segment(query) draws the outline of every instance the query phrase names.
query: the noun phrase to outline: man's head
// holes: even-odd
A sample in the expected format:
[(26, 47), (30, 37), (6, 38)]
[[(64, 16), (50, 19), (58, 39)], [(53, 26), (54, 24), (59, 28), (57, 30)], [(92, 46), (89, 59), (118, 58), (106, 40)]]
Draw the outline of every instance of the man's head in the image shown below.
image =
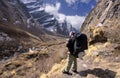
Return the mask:
[(75, 34), (74, 30), (73, 32), (72, 30), (69, 34), (70, 37), (73, 37)]

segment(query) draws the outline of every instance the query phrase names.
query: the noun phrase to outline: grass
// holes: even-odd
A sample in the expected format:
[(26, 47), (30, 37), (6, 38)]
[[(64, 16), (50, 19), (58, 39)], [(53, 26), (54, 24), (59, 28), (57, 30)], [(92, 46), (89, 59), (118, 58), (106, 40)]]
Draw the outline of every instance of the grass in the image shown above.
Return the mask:
[[(23, 53), (17, 56), (18, 57), (11, 58), (11, 60), (8, 60), (11, 64), (12, 65), (8, 66), (9, 69), (10, 66), (13, 65), (12, 66), (16, 65), (20, 63), (22, 65), (14, 69), (8, 70), (7, 71), (6, 73), (8, 77), (9, 74), (11, 77), (15, 77), (19, 78), (21, 76), (26, 77), (26, 78), (30, 76), (30, 78), (39, 78), (42, 73), (46, 73), (51, 69), (54, 64), (54, 63), (59, 62), (61, 61), (61, 57), (59, 56), (59, 52), (61, 52), (61, 48), (62, 49), (64, 48), (63, 43), (59, 42), (55, 41), (57, 42), (48, 43), (50, 44), (46, 43), (44, 46), (41, 46), (41, 44), (37, 45), (38, 49), (39, 48), (41, 49), (37, 52), (29, 53)], [(6, 74), (2, 73), (6, 71), (2, 71), (0, 76), (1, 78), (5, 78), (5, 75)], [(0, 69), (7, 68), (3, 66), (2, 67), (2, 63), (0, 66)], [(7, 65), (7, 63), (5, 62), (3, 63)], [(50, 46), (49, 45), (51, 44), (54, 44)], [(18, 61), (19, 62), (14, 62), (14, 61)], [(43, 47), (44, 49), (41, 48)], [(61, 46), (63, 47), (60, 47)]]
[[(40, 36), (44, 38), (39, 38), (30, 33), (20, 29), (16, 27), (11, 24), (0, 23), (0, 32), (4, 32), (8, 34), (11, 37), (15, 39), (15, 42), (19, 43), (18, 45), (14, 44), (16, 48), (17, 47), (20, 45), (27, 49), (33, 47), (37, 47), (41, 49), (39, 50), (41, 51), (30, 53), (22, 53), (20, 50), (20, 54), (14, 57), (7, 60), (0, 64), (0, 68), (2, 71), (0, 71), (0, 78), (4, 78), (8, 77), (15, 78), (13, 77), (20, 78), (24, 77), (27, 78), (39, 78), (42, 73), (48, 73), (50, 69), (51, 69), (54, 64), (59, 62), (63, 59), (65, 55), (64, 52), (66, 52), (65, 45), (65, 39), (61, 39), (60, 37), (51, 36), (49, 35), (48, 37), (44, 36)], [(56, 68), (54, 68), (56, 72), (59, 66)], [(46, 49), (41, 50), (43, 48), (41, 47), (46, 47)], [(9, 64), (7, 64), (7, 61), (11, 63)], [(42, 40), (40, 39), (44, 39), (44, 43)], [(11, 69), (9, 70), (6, 69), (6, 68)], [(5, 69), (7, 70), (2, 70), (3, 69)], [(2, 65), (4, 64), (5, 66)]]
[(66, 64), (66, 60), (62, 60), (58, 65), (58, 63), (54, 64), (50, 71), (46, 74), (43, 74), (39, 77), (42, 78), (53, 78), (51, 76), (56, 74), (60, 74), (63, 69), (65, 64)]

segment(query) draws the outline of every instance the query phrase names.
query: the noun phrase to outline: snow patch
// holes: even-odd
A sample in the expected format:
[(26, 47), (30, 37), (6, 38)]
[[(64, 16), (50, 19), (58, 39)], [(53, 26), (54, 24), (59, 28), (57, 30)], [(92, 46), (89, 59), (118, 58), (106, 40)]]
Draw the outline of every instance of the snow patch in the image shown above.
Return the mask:
[(99, 55), (99, 52), (95, 51), (93, 53), (94, 57), (95, 56)]
[(101, 23), (100, 22), (97, 26), (99, 27), (100, 25), (100, 27), (104, 25)]
[(0, 32), (0, 35), (4, 37), (7, 37), (9, 35), (3, 32)]
[(0, 36), (0, 41), (3, 41), (4, 39), (5, 38)]
[(26, 4), (29, 3), (33, 2), (37, 2), (37, 0), (19, 0)]
[(3, 21), (7, 21), (7, 18), (2, 18)]
[(21, 24), (21, 21), (18, 20), (13, 23), (15, 24)]
[(48, 22), (41, 24), (43, 26), (48, 25), (50, 23)]
[(35, 26), (35, 22), (34, 21), (32, 18), (28, 18), (30, 19), (27, 19), (27, 28), (30, 28), (31, 26)]
[(36, 9), (29, 12), (29, 13), (33, 13), (37, 12), (42, 11), (45, 9), (43, 8), (38, 8), (40, 9)]
[(50, 21), (55, 19), (53, 16), (52, 18), (45, 20), (45, 22)]
[(27, 8), (32, 8), (41, 7), (39, 5), (28, 5)]
[(23, 47), (24, 46), (19, 46), (18, 49), (19, 52)]
[(48, 31), (54, 32), (55, 30), (54, 31), (54, 26), (46, 28)]
[(12, 38), (9, 37), (8, 34), (4, 33), (5, 32), (0, 32), (0, 41), (12, 41)]
[(85, 68), (89, 67), (85, 64), (81, 65)]

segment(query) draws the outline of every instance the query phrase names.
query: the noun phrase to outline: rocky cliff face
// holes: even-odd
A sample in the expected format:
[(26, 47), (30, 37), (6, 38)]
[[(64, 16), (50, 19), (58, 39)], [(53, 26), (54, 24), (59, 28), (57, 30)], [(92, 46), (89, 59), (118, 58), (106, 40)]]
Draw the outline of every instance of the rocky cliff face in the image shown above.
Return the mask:
[(85, 21), (82, 26), (82, 29), (80, 29), (84, 32), (87, 32), (88, 35), (91, 39), (92, 43), (99, 42), (104, 42), (108, 41), (120, 43), (120, 34), (119, 36), (120, 28), (120, 21), (119, 23), (120, 17), (120, 0), (99, 0), (98, 4), (97, 5), (90, 13), (87, 17)]

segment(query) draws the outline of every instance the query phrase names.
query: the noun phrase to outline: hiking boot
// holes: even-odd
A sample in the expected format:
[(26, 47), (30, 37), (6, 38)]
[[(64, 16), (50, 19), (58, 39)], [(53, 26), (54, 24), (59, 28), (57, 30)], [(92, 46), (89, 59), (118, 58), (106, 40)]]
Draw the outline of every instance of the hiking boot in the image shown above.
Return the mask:
[(78, 71), (76, 70), (71, 70), (75, 73), (78, 73)]
[(64, 70), (62, 73), (65, 74), (71, 75), (73, 74), (69, 72)]

